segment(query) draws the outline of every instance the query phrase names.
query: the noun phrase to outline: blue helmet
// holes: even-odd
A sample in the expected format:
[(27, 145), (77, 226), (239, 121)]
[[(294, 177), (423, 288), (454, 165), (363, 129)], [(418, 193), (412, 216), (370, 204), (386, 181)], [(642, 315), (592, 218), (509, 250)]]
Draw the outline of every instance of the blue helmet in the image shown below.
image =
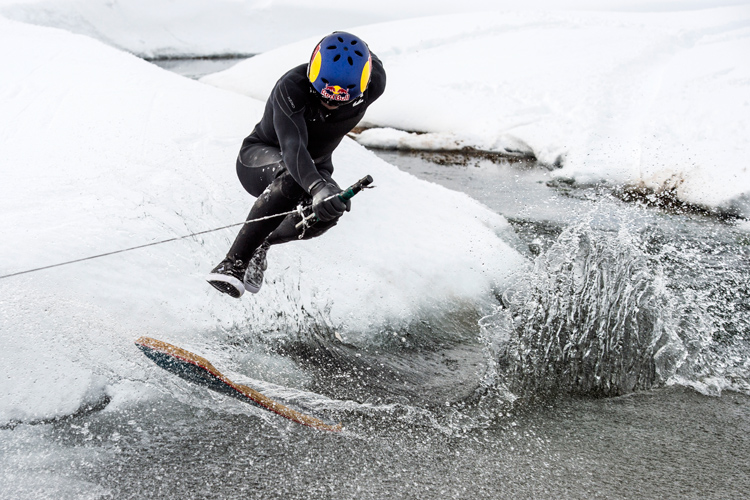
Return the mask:
[(321, 96), (325, 100), (332, 104), (344, 104), (353, 101), (362, 95), (369, 84), (372, 64), (369, 49), (365, 42), (354, 35), (344, 32), (335, 32), (322, 39), (313, 52), (308, 67), (307, 76), (313, 87)]

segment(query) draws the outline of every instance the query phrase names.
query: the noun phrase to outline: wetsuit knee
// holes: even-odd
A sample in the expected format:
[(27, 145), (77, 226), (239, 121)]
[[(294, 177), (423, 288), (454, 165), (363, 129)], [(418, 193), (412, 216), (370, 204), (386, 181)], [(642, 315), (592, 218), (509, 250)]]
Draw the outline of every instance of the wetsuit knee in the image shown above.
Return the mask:
[(239, 152), (236, 163), (237, 175), (244, 189), (253, 196), (257, 197), (267, 189), (286, 169), (279, 148), (270, 145), (249, 143), (246, 140)]
[(288, 171), (284, 170), (278, 178), (281, 182), (281, 189), (284, 196), (290, 199), (301, 200), (309, 196), (307, 192), (296, 182)]
[(284, 171), (259, 194), (246, 218), (254, 222), (245, 224), (240, 231), (228, 254), (247, 263), (254, 252), (270, 234), (274, 232), (285, 219), (274, 216), (294, 210), (297, 206), (308, 194), (296, 183), (288, 172)]
[(277, 174), (278, 176), (274, 179), (263, 193), (263, 196), (270, 196), (275, 197), (280, 196), (288, 200), (299, 202), (309, 195), (302, 188), (292, 177), (287, 170), (283, 170)]
[(256, 167), (249, 167), (243, 164), (238, 157), (236, 165), (237, 176), (241, 184), (246, 191), (253, 196), (257, 197), (266, 190), (269, 186), (283, 170), (285, 170), (283, 163), (270, 164)]

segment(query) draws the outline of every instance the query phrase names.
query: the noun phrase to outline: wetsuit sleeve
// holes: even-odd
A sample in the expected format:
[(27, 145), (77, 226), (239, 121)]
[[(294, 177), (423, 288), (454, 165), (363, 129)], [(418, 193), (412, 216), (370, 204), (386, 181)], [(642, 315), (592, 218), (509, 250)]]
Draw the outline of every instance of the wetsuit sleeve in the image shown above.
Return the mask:
[(316, 167), (320, 174), (324, 176), (327, 171), (329, 174), (333, 172), (334, 169), (332, 161), (332, 155), (329, 155), (324, 158), (316, 163)]
[(371, 52), (372, 60), (372, 71), (371, 80), (367, 90), (368, 94), (367, 99), (369, 105), (377, 99), (384, 93), (386, 86), (386, 73), (382, 62), (376, 55)]
[(304, 90), (290, 82), (280, 82), (272, 94), (273, 104), (273, 125), (278, 138), (283, 159), (287, 169), (295, 181), (307, 192), (313, 184), (323, 179), (316, 167), (307, 149), (308, 135), (307, 127), (304, 116), (306, 97)]

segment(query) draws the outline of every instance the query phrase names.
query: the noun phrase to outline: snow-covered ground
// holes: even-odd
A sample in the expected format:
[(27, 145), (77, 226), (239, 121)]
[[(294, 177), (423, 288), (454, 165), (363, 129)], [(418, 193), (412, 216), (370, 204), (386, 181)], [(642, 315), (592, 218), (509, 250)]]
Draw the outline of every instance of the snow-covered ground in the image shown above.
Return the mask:
[[(564, 167), (555, 174), (584, 183), (603, 181), (641, 185), (657, 190), (671, 189), (686, 202), (750, 216), (750, 140), (750, 3), (743, 6), (680, 12), (559, 12), (539, 11), (472, 13), (405, 20), (363, 27), (356, 31), (384, 61), (388, 74), (388, 89), (379, 106), (373, 108), (366, 118), (369, 125), (389, 128), (366, 131), (358, 139), (368, 146), (455, 149), (468, 146), (493, 151), (533, 154), (543, 163)], [(204, 82), (263, 99), (283, 69), (304, 61), (316, 40), (315, 36), (247, 60), (223, 72), (205, 77)], [(402, 131), (430, 132), (418, 135)]]
[[(231, 331), (235, 325), (274, 329), (275, 311), (304, 304), (313, 315), (330, 307), (330, 318), (350, 342), (381, 328), (485, 297), (524, 261), (500, 236), (508, 230), (506, 220), (464, 195), (419, 180), (386, 163), (348, 139), (335, 154), (336, 180), (345, 185), (371, 173), (378, 187), (360, 194), (338, 226), (319, 239), (273, 248), (269, 254), (268, 283), (259, 295), (236, 300), (219, 294), (204, 282), (205, 274), (222, 258), (237, 229), (0, 280), (0, 421), (41, 418), (70, 413), (85, 401), (122, 388), (144, 374), (132, 340), (144, 334), (190, 346), (191, 342), (210, 343), (211, 332)], [(0, 86), (0, 169), (4, 181), (0, 185), (0, 276), (12, 273), (243, 221), (252, 202), (235, 177), (234, 164), (239, 145), (261, 116), (263, 102), (180, 77), (87, 37), (0, 19), (0, 65), (4, 70)]]

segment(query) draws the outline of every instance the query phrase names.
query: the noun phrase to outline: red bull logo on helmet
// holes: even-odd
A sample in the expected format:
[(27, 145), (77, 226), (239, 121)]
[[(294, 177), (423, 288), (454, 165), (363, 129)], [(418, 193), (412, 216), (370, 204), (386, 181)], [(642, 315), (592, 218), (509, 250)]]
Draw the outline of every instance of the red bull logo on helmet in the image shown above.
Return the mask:
[(321, 94), (324, 98), (336, 101), (340, 101), (344, 102), (350, 100), (349, 90), (347, 88), (343, 88), (337, 85), (328, 85), (321, 90)]

